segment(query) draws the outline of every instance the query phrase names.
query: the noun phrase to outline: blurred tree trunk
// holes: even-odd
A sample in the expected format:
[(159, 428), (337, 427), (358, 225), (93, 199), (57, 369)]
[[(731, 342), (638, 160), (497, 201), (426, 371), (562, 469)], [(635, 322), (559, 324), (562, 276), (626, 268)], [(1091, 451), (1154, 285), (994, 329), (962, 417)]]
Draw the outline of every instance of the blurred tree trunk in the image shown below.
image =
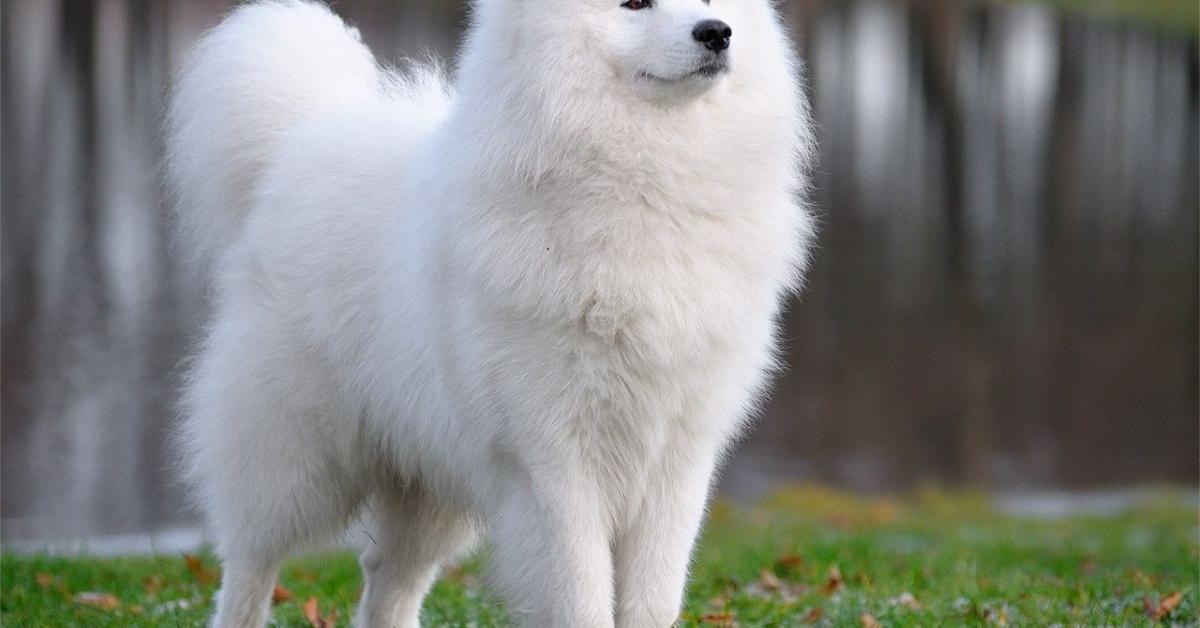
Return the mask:
[(987, 447), (988, 397), (992, 378), (987, 361), (980, 358), (986, 348), (980, 346), (979, 321), (973, 301), (966, 249), (965, 149), (964, 108), (958, 77), (960, 50), (968, 7), (957, 0), (922, 0), (914, 4), (914, 32), (919, 43), (921, 90), (927, 113), (940, 131), (940, 167), (941, 195), (944, 217), (942, 283), (946, 308), (938, 360), (944, 379), (936, 389), (940, 397), (927, 436), (942, 453), (942, 477), (977, 482), (983, 479), (982, 464)]

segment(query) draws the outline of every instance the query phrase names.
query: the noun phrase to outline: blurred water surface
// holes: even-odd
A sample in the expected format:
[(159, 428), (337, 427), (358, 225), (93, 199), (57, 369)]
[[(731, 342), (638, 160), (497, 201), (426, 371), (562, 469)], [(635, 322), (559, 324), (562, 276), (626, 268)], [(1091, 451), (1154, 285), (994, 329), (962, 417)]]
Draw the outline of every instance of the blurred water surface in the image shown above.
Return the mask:
[[(1062, 13), (1036, 5), (812, 0), (782, 4), (807, 62), (822, 146), (815, 199), (822, 223), (821, 243), (805, 295), (791, 307), (785, 328), (789, 368), (756, 431), (731, 462), (724, 486), (737, 494), (755, 494), (781, 481), (811, 480), (868, 490), (895, 489), (927, 481), (1005, 489), (1195, 483), (1198, 469), (1197, 378), (1198, 101), (1196, 29), (1164, 30)], [(164, 443), (181, 360), (202, 320), (204, 291), (170, 254), (159, 177), (159, 123), (167, 77), (189, 42), (227, 8), (224, 2), (188, 0), (10, 1), (0, 13), (2, 150), (2, 454), (0, 466), (4, 537), (10, 540), (149, 530), (193, 520), (168, 472), (172, 459)], [(337, 9), (356, 23), (381, 57), (453, 53), (465, 15), (456, 2), (341, 0)]]

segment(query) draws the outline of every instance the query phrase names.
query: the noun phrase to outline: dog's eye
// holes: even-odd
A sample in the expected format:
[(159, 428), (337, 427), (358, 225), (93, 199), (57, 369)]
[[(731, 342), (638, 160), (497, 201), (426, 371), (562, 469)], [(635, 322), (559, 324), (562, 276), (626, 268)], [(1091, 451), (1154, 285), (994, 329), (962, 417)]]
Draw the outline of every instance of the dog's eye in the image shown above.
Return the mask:
[(651, 8), (653, 4), (653, 0), (628, 0), (620, 5), (627, 9), (636, 11), (644, 9)]

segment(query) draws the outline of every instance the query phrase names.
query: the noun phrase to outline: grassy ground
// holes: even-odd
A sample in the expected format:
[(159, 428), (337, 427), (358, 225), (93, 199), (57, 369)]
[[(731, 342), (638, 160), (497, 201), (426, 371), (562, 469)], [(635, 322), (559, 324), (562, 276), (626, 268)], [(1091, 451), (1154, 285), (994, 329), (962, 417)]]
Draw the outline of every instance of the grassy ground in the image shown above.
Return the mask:
[[(817, 489), (798, 489), (781, 493), (755, 509), (716, 506), (696, 562), (682, 625), (794, 626), (808, 624), (844, 626), (1037, 625), (1200, 625), (1200, 532), (1196, 509), (1171, 500), (1117, 517), (1039, 521), (1012, 519), (993, 512), (984, 498), (923, 492), (903, 499), (867, 500)], [(218, 576), (215, 561), (206, 556), (89, 560), (5, 555), (0, 560), (0, 624), (7, 626), (111, 625), (161, 626), (200, 625), (209, 612)], [(286, 627), (317, 625), (312, 619), (327, 618), (346, 626), (361, 586), (356, 561), (346, 553), (293, 560), (282, 572), (275, 622)], [(425, 604), (425, 625), (504, 626), (504, 608), (480, 586), (483, 557), (447, 574)]]

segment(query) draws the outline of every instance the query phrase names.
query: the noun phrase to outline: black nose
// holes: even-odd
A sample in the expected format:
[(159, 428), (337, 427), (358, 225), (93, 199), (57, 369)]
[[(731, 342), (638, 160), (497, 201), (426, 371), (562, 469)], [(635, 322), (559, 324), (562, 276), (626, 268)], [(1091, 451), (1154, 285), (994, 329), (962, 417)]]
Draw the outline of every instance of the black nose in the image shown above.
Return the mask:
[(708, 49), (715, 52), (719, 52), (729, 47), (732, 30), (730, 26), (721, 20), (709, 19), (697, 23), (693, 30), (693, 36), (695, 40), (703, 44)]

